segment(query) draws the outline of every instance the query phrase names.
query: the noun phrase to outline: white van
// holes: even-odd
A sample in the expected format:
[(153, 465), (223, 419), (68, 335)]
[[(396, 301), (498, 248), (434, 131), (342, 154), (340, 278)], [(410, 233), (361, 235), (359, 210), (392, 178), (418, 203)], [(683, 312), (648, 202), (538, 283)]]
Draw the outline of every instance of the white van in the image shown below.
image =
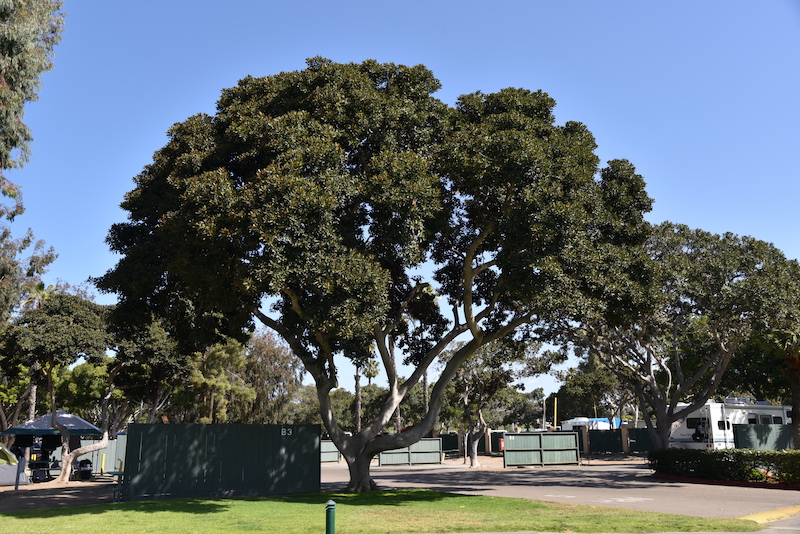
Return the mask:
[[(708, 449), (718, 449), (735, 448), (733, 429), (733, 424), (791, 424), (791, 406), (780, 406), (762, 402), (750, 404), (747, 399), (737, 398), (726, 398), (723, 403), (709, 401), (702, 407), (688, 415), (681, 425), (672, 434), (670, 438), (670, 447), (679, 448)], [(687, 404), (678, 404), (679, 408)]]

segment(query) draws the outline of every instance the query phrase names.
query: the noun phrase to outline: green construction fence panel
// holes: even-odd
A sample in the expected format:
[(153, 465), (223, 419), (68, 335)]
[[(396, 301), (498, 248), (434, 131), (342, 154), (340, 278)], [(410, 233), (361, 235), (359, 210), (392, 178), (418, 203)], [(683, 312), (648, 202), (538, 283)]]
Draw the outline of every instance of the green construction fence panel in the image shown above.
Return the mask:
[(441, 464), (443, 455), (441, 438), (423, 438), (418, 442), (406, 447), (384, 451), (379, 454), (379, 465), (383, 466), (392, 465)]
[(591, 453), (621, 453), (625, 450), (623, 448), (622, 433), (621, 429), (613, 429), (609, 430), (588, 430)]
[(329, 440), (321, 440), (320, 459), (321, 463), (337, 463), (341, 461), (341, 454), (333, 442)]
[(645, 453), (653, 450), (653, 441), (647, 428), (629, 428), (629, 437), (630, 451), (633, 453)]
[(736, 448), (741, 448), (761, 450), (778, 450), (793, 449), (791, 425), (772, 424), (768, 425), (734, 424), (733, 427), (734, 437), (734, 441)]
[(171, 497), (210, 498), (316, 492), (320, 490), (320, 430), (318, 425), (158, 424), (133, 424), (129, 426), (122, 486), (123, 500)]
[(504, 437), (505, 448), (504, 455), (504, 467), (540, 466), (569, 464), (576, 465), (580, 464), (578, 434), (574, 432), (561, 432), (555, 433), (543, 432), (535, 433), (506, 433)]
[[(93, 474), (107, 473), (111, 471), (119, 471), (121, 465), (124, 466), (125, 455), (127, 440), (127, 434), (120, 434), (114, 439), (110, 439), (107, 444), (106, 448), (88, 453), (79, 457), (79, 460), (87, 459), (92, 462), (92, 470)], [(93, 440), (83, 439), (79, 442), (81, 447), (97, 443), (100, 440)]]

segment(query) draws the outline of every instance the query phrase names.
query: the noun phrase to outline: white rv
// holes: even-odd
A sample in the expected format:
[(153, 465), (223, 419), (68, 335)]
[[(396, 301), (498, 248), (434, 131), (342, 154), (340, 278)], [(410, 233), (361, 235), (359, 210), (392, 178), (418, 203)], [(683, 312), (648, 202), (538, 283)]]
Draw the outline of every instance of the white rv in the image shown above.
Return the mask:
[[(672, 434), (670, 438), (670, 447), (681, 448), (706, 449), (723, 449), (735, 447), (733, 429), (733, 424), (791, 424), (791, 406), (780, 406), (767, 403), (749, 403), (746, 399), (738, 398), (726, 398), (723, 403), (709, 401), (702, 407), (688, 415), (681, 425)], [(686, 406), (685, 403), (677, 406)]]

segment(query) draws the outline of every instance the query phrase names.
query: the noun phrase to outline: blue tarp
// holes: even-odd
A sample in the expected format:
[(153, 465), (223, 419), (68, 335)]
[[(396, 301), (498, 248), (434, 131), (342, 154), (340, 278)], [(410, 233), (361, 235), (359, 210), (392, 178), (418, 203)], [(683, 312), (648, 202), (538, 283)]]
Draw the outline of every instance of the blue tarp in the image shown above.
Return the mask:
[[(33, 420), (10, 428), (0, 433), (3, 435), (34, 435), (38, 436), (47, 435), (55, 435), (60, 434), (58, 430), (52, 427), (51, 423), (52, 419), (52, 414), (47, 414)], [(102, 435), (102, 431), (98, 427), (79, 417), (71, 414), (63, 410), (57, 410), (57, 419), (58, 423), (66, 427), (70, 435)]]

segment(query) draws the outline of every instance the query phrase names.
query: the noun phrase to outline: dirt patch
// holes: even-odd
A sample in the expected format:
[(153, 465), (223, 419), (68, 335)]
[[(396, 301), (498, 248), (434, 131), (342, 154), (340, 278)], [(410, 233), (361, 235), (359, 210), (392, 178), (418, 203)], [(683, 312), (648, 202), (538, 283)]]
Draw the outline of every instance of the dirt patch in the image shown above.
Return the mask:
[(48, 482), (38, 483), (19, 486), (19, 490), (14, 490), (14, 486), (0, 486), (0, 513), (28, 510), (110, 503), (113, 503), (113, 479), (110, 477), (98, 476), (89, 481), (77, 481), (64, 483)]

